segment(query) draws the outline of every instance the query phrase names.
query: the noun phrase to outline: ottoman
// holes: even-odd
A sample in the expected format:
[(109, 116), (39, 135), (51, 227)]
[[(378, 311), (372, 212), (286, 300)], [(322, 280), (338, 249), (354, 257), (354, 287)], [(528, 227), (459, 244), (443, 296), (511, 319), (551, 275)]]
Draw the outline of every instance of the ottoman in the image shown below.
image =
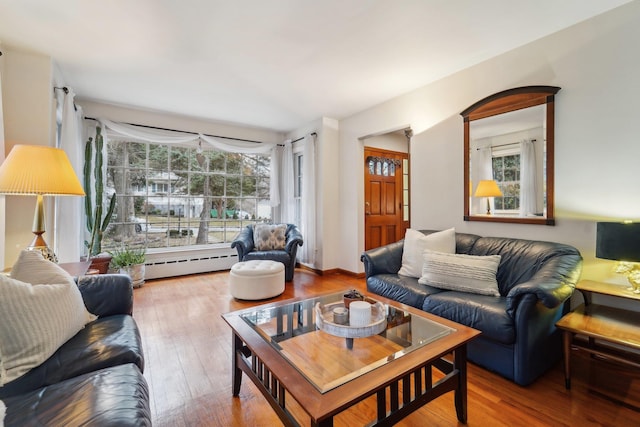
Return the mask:
[(249, 261), (239, 262), (231, 266), (229, 287), (231, 295), (237, 299), (250, 300), (259, 300), (277, 296), (284, 292), (285, 288), (285, 279), (284, 281), (285, 269), (284, 264), (275, 261), (263, 260), (251, 260)]

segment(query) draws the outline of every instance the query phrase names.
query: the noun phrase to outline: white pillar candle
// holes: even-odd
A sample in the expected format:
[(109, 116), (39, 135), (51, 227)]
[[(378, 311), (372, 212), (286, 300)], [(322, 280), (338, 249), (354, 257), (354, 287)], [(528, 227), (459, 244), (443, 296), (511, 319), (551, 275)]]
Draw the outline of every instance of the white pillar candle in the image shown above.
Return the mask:
[(351, 303), (349, 309), (349, 320), (350, 326), (362, 327), (371, 324), (371, 304), (365, 301), (355, 301)]

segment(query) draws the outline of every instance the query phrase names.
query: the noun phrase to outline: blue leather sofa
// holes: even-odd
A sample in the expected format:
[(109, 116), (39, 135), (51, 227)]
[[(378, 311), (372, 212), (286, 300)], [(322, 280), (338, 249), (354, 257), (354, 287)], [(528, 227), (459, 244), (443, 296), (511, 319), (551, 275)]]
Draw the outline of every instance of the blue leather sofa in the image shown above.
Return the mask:
[[(558, 243), (507, 238), (483, 237), (471, 234), (456, 233), (456, 253), (480, 256), (499, 254), (501, 258), (497, 273), (497, 279), (500, 295), (496, 297), (440, 289), (418, 283), (418, 279), (397, 275), (402, 264), (403, 240), (365, 252), (361, 258), (364, 263), (368, 291), (400, 302), (479, 330), (483, 333), (468, 345), (468, 357), (472, 362), (497, 373), (521, 385), (529, 384), (557, 363), (562, 357), (561, 335), (554, 325), (568, 310), (568, 301), (580, 276), (582, 265), (582, 258), (578, 250), (571, 246)], [(424, 235), (435, 231), (423, 230)]]
[(133, 289), (131, 280), (127, 275), (106, 274), (80, 277), (78, 285), (87, 309), (98, 317), (65, 343), (45, 362), (18, 378), (0, 387), (0, 398), (6, 406), (5, 427), (16, 426), (78, 426), (82, 425), (123, 427), (128, 426), (151, 426), (148, 386), (142, 374), (144, 363), (142, 343), (138, 328), (132, 316), (133, 302)]

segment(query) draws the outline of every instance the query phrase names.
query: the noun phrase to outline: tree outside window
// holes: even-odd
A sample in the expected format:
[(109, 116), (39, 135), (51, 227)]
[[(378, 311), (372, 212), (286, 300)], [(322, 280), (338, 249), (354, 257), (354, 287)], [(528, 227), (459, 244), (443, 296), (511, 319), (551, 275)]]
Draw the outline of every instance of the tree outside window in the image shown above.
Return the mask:
[(229, 153), (192, 146), (162, 145), (131, 141), (109, 141), (107, 145), (107, 194), (117, 193), (116, 214), (107, 231), (103, 246), (107, 250), (126, 244), (143, 244), (150, 248), (167, 248), (180, 246), (221, 244), (231, 242), (241, 229), (248, 224), (271, 220), (271, 209), (269, 205), (269, 157), (264, 155)]
[(497, 156), (492, 158), (493, 176), (504, 196), (494, 198), (494, 209), (497, 211), (518, 211), (520, 207), (520, 154)]

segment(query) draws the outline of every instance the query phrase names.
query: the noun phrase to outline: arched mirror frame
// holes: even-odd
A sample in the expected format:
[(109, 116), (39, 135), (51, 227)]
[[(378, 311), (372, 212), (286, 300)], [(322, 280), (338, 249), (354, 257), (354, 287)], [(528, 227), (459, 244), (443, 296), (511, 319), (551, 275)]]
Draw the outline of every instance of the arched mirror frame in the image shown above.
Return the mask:
[[(554, 210), (554, 96), (561, 88), (550, 86), (527, 86), (506, 90), (489, 96), (475, 103), (460, 113), (464, 120), (464, 221), (475, 221), (513, 223), (532, 224), (555, 225)], [(546, 215), (542, 217), (510, 217), (490, 215), (470, 215), (470, 205), (469, 201), (470, 187), (470, 122), (480, 119), (522, 109), (536, 106), (546, 104)]]

